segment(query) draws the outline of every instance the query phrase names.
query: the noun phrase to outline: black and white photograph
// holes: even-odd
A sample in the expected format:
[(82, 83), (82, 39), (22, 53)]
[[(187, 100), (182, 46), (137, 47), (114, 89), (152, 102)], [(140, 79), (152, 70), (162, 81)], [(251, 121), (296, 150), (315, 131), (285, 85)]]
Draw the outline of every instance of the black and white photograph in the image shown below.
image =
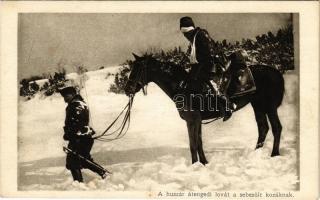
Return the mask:
[[(301, 123), (304, 108), (312, 109), (312, 105), (304, 101), (301, 91), (314, 91), (313, 95), (318, 96), (317, 86), (309, 86), (304, 83), (308, 76), (302, 77), (301, 70), (308, 67), (300, 60), (309, 59), (303, 51), (305, 39), (301, 33), (305, 20), (304, 15), (296, 11), (270, 12), (192, 12), (182, 10), (175, 12), (16, 12), (16, 86), (11, 89), (16, 97), (16, 163), (16, 188), (17, 192), (74, 191), (86, 192), (103, 191), (123, 198), (130, 197), (127, 192), (142, 192), (142, 198), (292, 198), (301, 190), (305, 190), (305, 178), (301, 173), (303, 155), (308, 154), (301, 142), (306, 134), (305, 123)], [(311, 119), (318, 119), (318, 110), (309, 112)], [(313, 99), (315, 108), (318, 108), (317, 99)]]

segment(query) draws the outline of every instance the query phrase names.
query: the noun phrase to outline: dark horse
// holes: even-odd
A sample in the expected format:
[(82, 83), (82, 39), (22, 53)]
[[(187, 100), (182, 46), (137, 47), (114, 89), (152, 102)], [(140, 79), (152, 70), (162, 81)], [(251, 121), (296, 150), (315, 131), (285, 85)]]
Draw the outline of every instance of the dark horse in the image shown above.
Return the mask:
[[(284, 92), (284, 80), (282, 74), (277, 70), (269, 66), (259, 65), (249, 66), (251, 70), (256, 84), (256, 91), (252, 94), (245, 95), (232, 100), (237, 104), (237, 111), (249, 103), (252, 105), (254, 112), (259, 134), (256, 146), (256, 149), (263, 147), (266, 136), (269, 129), (267, 118), (267, 116), (271, 125), (274, 138), (273, 150), (271, 156), (275, 156), (280, 155), (279, 149), (282, 126), (278, 116), (277, 109), (281, 104)], [(150, 82), (154, 82), (156, 84), (173, 100), (179, 91), (179, 83), (187, 78), (187, 72), (180, 66), (173, 64), (161, 62), (149, 55), (141, 57), (135, 55), (135, 60), (133, 63), (129, 79), (125, 87), (125, 91), (128, 96), (136, 93)], [(207, 111), (194, 110), (179, 110), (180, 117), (185, 120), (187, 124), (190, 145), (190, 149), (193, 163), (197, 162), (199, 157), (200, 162), (204, 165), (208, 163), (203, 150), (202, 141), (202, 120), (206, 119), (215, 118), (221, 116), (221, 111), (210, 111), (209, 116)], [(209, 101), (217, 101), (216, 99), (212, 99)]]

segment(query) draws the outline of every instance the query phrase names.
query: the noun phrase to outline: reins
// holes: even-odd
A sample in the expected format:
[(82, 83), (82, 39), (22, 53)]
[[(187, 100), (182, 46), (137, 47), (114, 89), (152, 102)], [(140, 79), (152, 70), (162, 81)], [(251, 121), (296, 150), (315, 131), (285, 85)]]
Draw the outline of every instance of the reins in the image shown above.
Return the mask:
[[(134, 95), (133, 95), (129, 97), (129, 101), (119, 114), (114, 120), (100, 135), (93, 137), (93, 139), (106, 142), (116, 140), (121, 138), (125, 136), (129, 128), (130, 124), (131, 110), (134, 98)], [(139, 84), (141, 87), (145, 96), (147, 93), (147, 73), (146, 69), (142, 68), (137, 75), (135, 80), (128, 80), (128, 82), (132, 82), (135, 84)], [(120, 118), (124, 114), (121, 124), (118, 128), (110, 133), (107, 132), (110, 131), (110, 130)], [(213, 122), (223, 117), (218, 117), (206, 122), (202, 122), (202, 124), (208, 124)], [(115, 136), (111, 138), (108, 138), (112, 136)]]
[(205, 124), (203, 125), (209, 124), (217, 120), (222, 118), (223, 117), (218, 117), (216, 118), (215, 118), (207, 122), (200, 122), (203, 124)]
[[(129, 97), (129, 101), (120, 113), (115, 119), (100, 135), (94, 137), (92, 138), (101, 141), (111, 141), (119, 139), (123, 137), (127, 132), (129, 128), (130, 124), (131, 110), (133, 102), (134, 96), (134, 95)], [(140, 70), (136, 80), (129, 80), (129, 81), (140, 84), (142, 87), (144, 95), (148, 94), (147, 93), (147, 88), (148, 87), (144, 88), (146, 84), (145, 85), (147, 78), (147, 74), (146, 70), (142, 69), (143, 70)], [(109, 133), (108, 132), (114, 125), (119, 119), (123, 114), (125, 111), (125, 114), (122, 121), (120, 126), (115, 130), (113, 132)], [(111, 135), (116, 135), (116, 136), (112, 138), (108, 138), (108, 136), (113, 136)]]
[[(134, 96), (130, 96), (129, 99), (129, 101), (120, 113), (115, 119), (100, 135), (94, 137), (92, 138), (101, 141), (111, 141), (122, 138), (127, 132), (129, 128), (130, 124), (131, 109), (132, 107)], [(110, 133), (108, 133), (108, 132), (119, 119), (122, 115), (125, 111), (125, 114), (120, 126), (114, 131)], [(107, 138), (105, 137), (110, 136), (115, 135), (116, 133), (116, 136), (112, 138)]]

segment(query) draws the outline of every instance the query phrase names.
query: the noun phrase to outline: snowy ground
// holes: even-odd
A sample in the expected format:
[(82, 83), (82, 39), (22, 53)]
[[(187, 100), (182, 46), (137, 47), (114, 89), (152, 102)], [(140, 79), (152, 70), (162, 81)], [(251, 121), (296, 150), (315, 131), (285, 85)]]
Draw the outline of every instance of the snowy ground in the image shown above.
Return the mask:
[[(45, 98), (40, 95), (29, 101), (19, 101), (18, 171), (18, 186), (20, 190), (92, 190), (121, 191), (157, 191), (167, 189), (171, 191), (178, 190), (210, 191), (223, 190), (298, 190), (298, 143), (298, 108), (297, 100), (298, 76), (293, 74), (285, 74), (286, 90), (283, 105), (278, 109), (283, 128), (280, 150), (281, 156), (274, 158), (270, 157), (273, 141), (272, 134), (269, 130), (265, 147), (260, 150), (254, 151), (257, 138), (257, 129), (252, 108), (248, 106), (233, 115), (232, 119), (224, 123), (220, 121), (203, 126), (203, 133), (204, 149), (209, 162), (205, 167), (198, 163), (191, 165), (191, 159), (188, 144), (187, 130), (184, 122), (179, 117), (174, 105), (166, 95), (154, 84), (149, 84), (148, 95), (144, 97), (140, 92), (136, 97), (133, 105), (131, 126), (127, 135), (122, 139), (107, 143), (96, 141), (92, 151), (95, 160), (111, 171), (113, 175), (104, 180), (87, 170), (83, 170), (84, 174), (85, 184), (80, 184), (73, 182), (70, 174), (65, 168), (65, 155), (62, 150), (62, 146), (66, 143), (62, 141), (65, 103), (59, 95)], [(89, 78), (86, 83), (86, 90), (82, 89), (82, 95), (87, 101), (91, 111), (92, 125), (98, 133), (104, 130), (112, 121), (122, 109), (128, 100), (126, 96), (107, 92), (113, 77), (106, 78), (108, 72), (115, 72), (117, 67), (87, 73)]]

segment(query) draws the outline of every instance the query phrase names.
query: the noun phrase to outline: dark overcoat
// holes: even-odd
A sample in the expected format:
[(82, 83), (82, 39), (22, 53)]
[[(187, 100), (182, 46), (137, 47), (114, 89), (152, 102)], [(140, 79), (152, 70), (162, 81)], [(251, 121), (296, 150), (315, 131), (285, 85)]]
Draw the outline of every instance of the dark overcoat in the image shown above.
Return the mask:
[[(63, 139), (69, 141), (68, 148), (80, 154), (86, 158), (92, 160), (90, 153), (93, 143), (94, 142), (92, 136), (94, 134), (94, 130), (89, 126), (89, 110), (87, 105), (83, 99), (80, 95), (76, 95), (68, 104), (66, 110), (66, 114), (64, 130), (64, 134)], [(86, 168), (85, 163), (81, 162), (81, 160), (71, 154), (68, 154), (66, 160), (66, 169), (77, 169)]]
[[(197, 80), (198, 79), (204, 80), (208, 80), (210, 74), (215, 72), (214, 58), (215, 54), (214, 49), (214, 42), (207, 31), (207, 30), (197, 27), (195, 30), (195, 38), (196, 58), (199, 64), (193, 64), (190, 73), (191, 79)], [(188, 52), (191, 53), (191, 46), (190, 44)]]

